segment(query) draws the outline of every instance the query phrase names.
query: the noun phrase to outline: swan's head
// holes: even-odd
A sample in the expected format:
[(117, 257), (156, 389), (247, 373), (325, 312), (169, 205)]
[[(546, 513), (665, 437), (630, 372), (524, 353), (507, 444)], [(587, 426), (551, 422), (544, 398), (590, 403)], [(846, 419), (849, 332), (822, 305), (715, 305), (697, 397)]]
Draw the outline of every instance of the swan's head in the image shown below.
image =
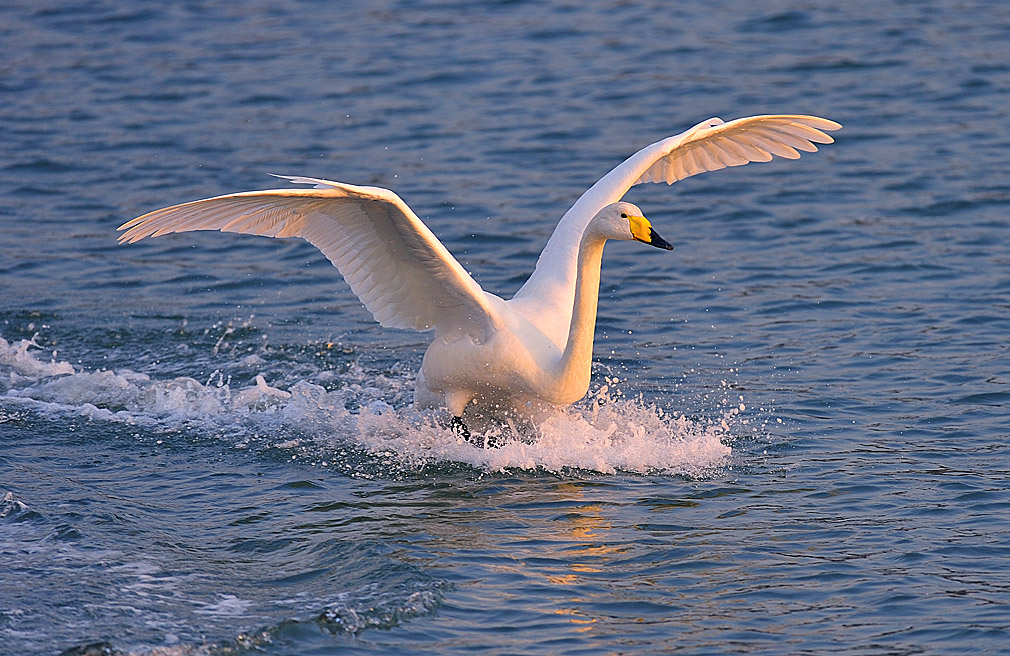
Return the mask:
[(618, 202), (606, 206), (599, 211), (592, 222), (596, 230), (607, 239), (630, 240), (636, 240), (660, 248), (673, 251), (673, 246), (665, 240), (652, 228), (651, 224), (644, 216), (642, 211), (635, 205), (625, 202)]

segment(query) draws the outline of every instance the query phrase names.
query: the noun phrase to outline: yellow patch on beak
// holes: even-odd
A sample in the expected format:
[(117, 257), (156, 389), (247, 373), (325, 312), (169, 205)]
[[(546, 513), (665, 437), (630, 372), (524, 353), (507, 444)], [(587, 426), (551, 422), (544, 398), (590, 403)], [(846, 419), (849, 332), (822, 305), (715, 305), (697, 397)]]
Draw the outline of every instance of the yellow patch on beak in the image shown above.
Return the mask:
[(651, 225), (649, 221), (643, 217), (639, 216), (629, 215), (628, 219), (630, 226), (631, 233), (634, 239), (649, 244), (651, 243)]

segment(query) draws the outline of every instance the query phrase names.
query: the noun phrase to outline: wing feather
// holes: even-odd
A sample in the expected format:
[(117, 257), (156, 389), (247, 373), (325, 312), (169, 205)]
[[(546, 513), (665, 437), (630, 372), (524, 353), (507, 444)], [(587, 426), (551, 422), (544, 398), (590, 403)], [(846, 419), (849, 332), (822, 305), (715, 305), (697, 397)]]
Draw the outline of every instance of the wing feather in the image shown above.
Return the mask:
[(119, 240), (122, 244), (176, 232), (209, 230), (283, 238), (296, 236), (312, 243), (335, 265), (358, 297), (382, 326), (426, 330), (434, 328), (441, 334), (467, 334), (483, 342), (500, 323), (485, 293), (405, 203), (391, 191), (374, 187), (362, 187), (311, 178), (291, 177), (291, 182), (316, 185), (313, 189), (270, 190), (232, 194), (159, 209), (125, 223)]

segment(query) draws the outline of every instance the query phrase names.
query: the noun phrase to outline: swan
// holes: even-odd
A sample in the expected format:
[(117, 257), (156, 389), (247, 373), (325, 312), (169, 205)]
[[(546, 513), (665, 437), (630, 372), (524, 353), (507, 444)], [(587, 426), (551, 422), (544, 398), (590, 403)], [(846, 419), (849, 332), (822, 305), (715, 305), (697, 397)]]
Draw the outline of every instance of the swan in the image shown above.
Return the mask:
[(834, 140), (824, 132), (841, 128), (839, 123), (808, 115), (760, 115), (725, 122), (717, 117), (643, 148), (604, 176), (582, 195), (560, 220), (525, 284), (507, 301), (482, 289), (399, 196), (387, 189), (298, 176), (276, 176), (307, 187), (235, 193), (157, 209), (121, 225), (120, 244), (176, 232), (211, 230), (276, 237), (300, 237), (317, 247), (338, 269), (354, 293), (382, 326), (435, 332), (425, 353), (416, 383), (414, 402), (418, 408), (445, 407), (451, 415), (451, 428), (468, 438), (463, 412), (470, 406), (525, 413), (535, 404), (567, 405), (582, 399), (589, 387), (603, 248), (606, 240), (632, 240), (670, 251), (674, 248), (655, 231), (638, 206), (620, 200), (633, 185), (646, 182), (672, 183), (695, 174), (779, 157), (794, 159)]

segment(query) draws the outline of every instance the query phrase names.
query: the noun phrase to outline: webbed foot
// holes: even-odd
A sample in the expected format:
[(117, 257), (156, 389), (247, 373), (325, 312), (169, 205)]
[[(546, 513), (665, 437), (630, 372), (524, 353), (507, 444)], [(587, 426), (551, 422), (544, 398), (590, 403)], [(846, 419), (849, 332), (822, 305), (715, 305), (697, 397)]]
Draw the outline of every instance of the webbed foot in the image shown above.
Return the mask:
[(471, 434), (463, 422), (461, 417), (453, 416), (450, 425), (450, 430), (468, 441), (471, 441)]
[(502, 440), (492, 437), (490, 438), (485, 435), (472, 435), (460, 417), (453, 416), (450, 425), (450, 430), (476, 447), (485, 449), (490, 448), (500, 448), (503, 444)]

